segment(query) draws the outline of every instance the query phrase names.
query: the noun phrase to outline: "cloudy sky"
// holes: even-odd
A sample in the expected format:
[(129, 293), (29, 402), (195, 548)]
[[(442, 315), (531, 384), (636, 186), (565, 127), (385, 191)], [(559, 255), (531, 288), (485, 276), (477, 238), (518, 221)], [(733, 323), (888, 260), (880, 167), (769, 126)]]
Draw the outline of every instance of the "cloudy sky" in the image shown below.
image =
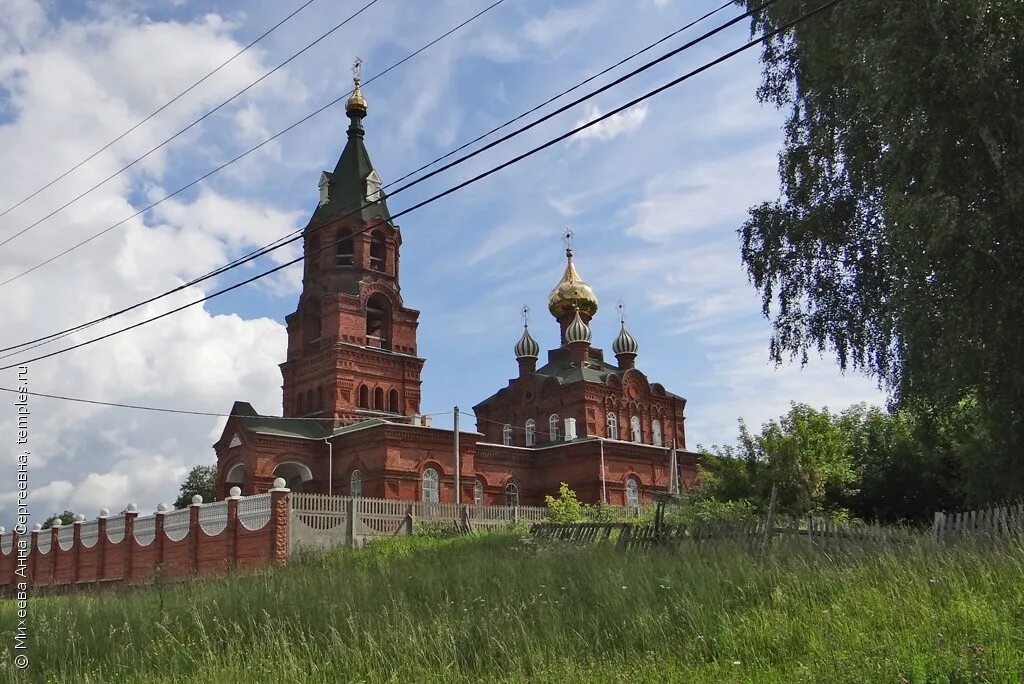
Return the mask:
[[(593, 324), (595, 344), (608, 349), (618, 327), (615, 301), (627, 302), (629, 327), (642, 345), (638, 365), (651, 379), (688, 398), (688, 446), (732, 441), (740, 416), (755, 426), (784, 412), (792, 400), (840, 409), (856, 401), (884, 402), (872, 379), (840, 374), (830, 358), (776, 368), (768, 359), (769, 326), (739, 261), (736, 231), (751, 204), (775, 197), (781, 115), (755, 99), (759, 70), (754, 49), (565, 142), (399, 220), (403, 231), (403, 294), (408, 305), (421, 310), (419, 348), (425, 358), (423, 411), (467, 410), (516, 375), (512, 348), (520, 332), (519, 309), (527, 303), (534, 312), (531, 331), (545, 349), (557, 345), (558, 328), (545, 309), (546, 296), (565, 266), (560, 235), (568, 225), (575, 231), (578, 268), (603, 304)], [(147, 123), (59, 182), (49, 182), (109, 142), (287, 15), (302, 2), (0, 0), (0, 212), (42, 186), (47, 189), (0, 219), (0, 241), (34, 223), (192, 122), (367, 3), (316, 0), (283, 26)], [(678, 0), (506, 0), (473, 23), (368, 86), (367, 146), (386, 184), (693, 20), (716, 3)], [(332, 168), (343, 146), (347, 121), (339, 104), (199, 184), (49, 264), (0, 287), (2, 348), (83, 322), (168, 289), (304, 225), (316, 203), (319, 171)], [(363, 57), (366, 80), (490, 4), (492, 0), (379, 0), (361, 15), (175, 141), (0, 248), (1, 282), (142, 209), (348, 91), (353, 58)], [(130, 333), (28, 366), (31, 391), (218, 413), (245, 399), (266, 414), (280, 413), (280, 363), (285, 352), (284, 316), (296, 306), (300, 270), (295, 268)], [(172, 498), (191, 465), (211, 463), (221, 419), (157, 414), (36, 398), (31, 401), (31, 481), (34, 512), (116, 510), (134, 500), (145, 510)], [(595, 117), (747, 41), (746, 22), (439, 177), (391, 197), (393, 213)], [(117, 320), (121, 325), (155, 315), (257, 271), (243, 268)], [(17, 451), (12, 395), (0, 413), (0, 435), (10, 471)], [(664, 45), (674, 48), (737, 11), (732, 8)], [(99, 326), (30, 353), (59, 349), (114, 328)], [(9, 519), (13, 478), (0, 479), (0, 514)], [(259, 266), (272, 266), (298, 254), (285, 248)], [(0, 387), (16, 385), (14, 371), (1, 371)], [(628, 71), (621, 67), (595, 86)]]

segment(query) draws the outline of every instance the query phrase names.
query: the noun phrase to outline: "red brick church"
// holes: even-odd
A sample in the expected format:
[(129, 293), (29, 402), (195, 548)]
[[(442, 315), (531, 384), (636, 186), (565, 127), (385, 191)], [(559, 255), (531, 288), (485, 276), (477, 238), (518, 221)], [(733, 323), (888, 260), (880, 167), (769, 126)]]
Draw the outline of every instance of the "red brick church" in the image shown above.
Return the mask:
[[(407, 307), (400, 289), (401, 231), (391, 220), (382, 184), (364, 145), (363, 121), (368, 110), (357, 81), (345, 108), (350, 121), (347, 143), (333, 172), (321, 173), (319, 202), (305, 231), (303, 289), (295, 312), (286, 317), (288, 341), (286, 359), (280, 366), (283, 379), (283, 417), (261, 415), (247, 402), (236, 402), (217, 444), (217, 498), (237, 484), (246, 495), (267, 491), (276, 477), (284, 477), (293, 490), (406, 500), (455, 501), (454, 430), (435, 428), (420, 412), (422, 358), (417, 353), (418, 310)], [(598, 309), (598, 298), (577, 271), (569, 248), (565, 272), (549, 297), (549, 310), (560, 326), (562, 346), (548, 351), (546, 363), (537, 367), (541, 349), (526, 327), (514, 348), (519, 375), (475, 407), (478, 431), (459, 433), (461, 503), (538, 505), (566, 481), (584, 501), (634, 506), (669, 488), (673, 445), (683, 485), (696, 482), (697, 454), (685, 450), (684, 399), (651, 382), (635, 365), (639, 345), (623, 325), (612, 345), (614, 364), (591, 341), (590, 321)]]

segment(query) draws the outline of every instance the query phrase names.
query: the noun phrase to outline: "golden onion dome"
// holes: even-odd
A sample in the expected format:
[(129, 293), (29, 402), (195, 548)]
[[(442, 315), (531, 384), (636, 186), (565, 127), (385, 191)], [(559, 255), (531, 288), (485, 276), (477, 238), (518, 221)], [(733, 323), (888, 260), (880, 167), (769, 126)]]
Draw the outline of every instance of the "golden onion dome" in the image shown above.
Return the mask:
[(361, 92), (360, 85), (360, 80), (357, 76), (354, 80), (354, 89), (345, 106), (346, 113), (350, 115), (354, 113), (364, 116), (367, 116), (368, 104)]
[(566, 249), (567, 265), (564, 273), (560, 281), (551, 292), (548, 299), (548, 305), (550, 313), (559, 320), (573, 312), (575, 308), (592, 319), (598, 309), (598, 298), (590, 286), (582, 280), (575, 268), (573, 261), (573, 253), (571, 249)]

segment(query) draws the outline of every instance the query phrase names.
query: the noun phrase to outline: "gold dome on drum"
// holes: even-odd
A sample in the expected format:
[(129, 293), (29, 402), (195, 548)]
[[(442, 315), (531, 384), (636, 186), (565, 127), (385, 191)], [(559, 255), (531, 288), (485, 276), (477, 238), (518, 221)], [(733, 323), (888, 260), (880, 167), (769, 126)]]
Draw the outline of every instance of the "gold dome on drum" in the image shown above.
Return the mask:
[(359, 78), (354, 79), (355, 86), (352, 94), (345, 104), (346, 113), (358, 113), (364, 116), (368, 113), (368, 104), (361, 92)]
[(598, 309), (598, 299), (592, 288), (581, 279), (573, 264), (573, 253), (571, 249), (566, 249), (567, 266), (561, 279), (549, 295), (548, 304), (550, 313), (557, 319), (573, 313), (575, 309), (591, 318), (595, 315)]

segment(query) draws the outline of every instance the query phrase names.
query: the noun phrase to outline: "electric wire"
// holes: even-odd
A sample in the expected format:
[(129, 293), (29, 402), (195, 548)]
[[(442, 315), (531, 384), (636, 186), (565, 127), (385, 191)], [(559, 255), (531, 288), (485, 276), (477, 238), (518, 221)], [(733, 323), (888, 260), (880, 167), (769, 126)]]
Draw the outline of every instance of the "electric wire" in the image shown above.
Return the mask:
[(204, 82), (290, 20), (316, 0), (308, 0), (219, 65), (202, 77), (105, 145), (46, 183), (30, 194), (1, 212), (0, 217), (2, 217), (63, 179), (136, 130)]
[[(89, 322), (14, 346), (0, 348), (0, 352), (9, 352), (15, 349), (20, 351), (0, 355), (0, 360), (34, 348), (40, 347), (101, 322), (105, 321), (151, 302), (207, 280), (235, 267), (256, 259), (276, 249), (274, 245), (304, 232), (307, 228), (301, 228), (279, 238), (268, 245), (259, 248), (239, 257), (225, 265), (156, 296)], [(422, 166), (415, 171), (406, 174), (397, 180), (383, 187), (386, 188), (423, 170), (519, 120), (641, 54), (675, 36), (727, 7), (732, 2), (728, 2), (675, 30), (651, 44), (541, 103), (497, 127)], [(340, 220), (370, 206), (368, 203), (335, 219)], [(406, 188), (401, 188), (393, 193), (389, 193), (388, 197)], [(410, 183), (407, 187), (411, 187), (415, 183)]]
[[(650, 62), (604, 86), (567, 104), (537, 120), (510, 133), (469, 154), (463, 156), (437, 169), (422, 177), (404, 185), (387, 195), (392, 197), (442, 172), (468, 160), (564, 112), (582, 102), (604, 92), (626, 80), (646, 71), (665, 60), (700, 43), (753, 14), (766, 8), (777, 0), (768, 0), (759, 7), (740, 15)], [(204, 281), (276, 250), (302, 238), (305, 232), (338, 222), (374, 204), (367, 201), (356, 208), (331, 219), (325, 223), (296, 230), (271, 244), (253, 251), (226, 265), (166, 292), (129, 307), (76, 327), (14, 346), (0, 349), (0, 352), (9, 352), (15, 348), (20, 351), (0, 356), (2, 359), (45, 344), (121, 314)], [(676, 35), (687, 27), (684, 27), (668, 35)], [(697, 19), (686, 26), (691, 26), (701, 20)], [(646, 48), (635, 54), (644, 52)]]
[(0, 243), (1, 247), (34, 228), (96, 190), (188, 131), (225, 106), (248, 91), (357, 17), (380, 0), (370, 0), (368, 3), (310, 43), (271, 69), (224, 101), (217, 105), (183, 128), (88, 189), (46, 215), (4, 239)]
[[(313, 118), (327, 109), (347, 98), (354, 91), (350, 90), (291, 124), (282, 130), (174, 191), (155, 201), (121, 220), (20, 273), (0, 282), (1, 287), (21, 278), (53, 262), (137, 217), (194, 186)], [(410, 60), (505, 1), (497, 0), (491, 4), (454, 27), (362, 83), (364, 87)]]
[[(831, 0), (805, 13), (770, 32), (743, 45), (604, 114), (578, 126), (499, 165), (417, 203), (392, 216), (392, 220), (434, 202), (556, 144), (683, 82), (739, 54), (776, 36), (817, 14), (838, 4), (844, 0)], [(309, 255), (304, 255), (242, 281), (171, 310), (109, 333), (57, 351), (1, 367), (0, 370), (5, 370), (62, 354), (131, 330), (239, 288), (304, 260)], [(356, 235), (367, 232), (375, 226), (370, 225), (354, 233)], [(326, 245), (312, 253), (318, 254), (334, 245)]]

